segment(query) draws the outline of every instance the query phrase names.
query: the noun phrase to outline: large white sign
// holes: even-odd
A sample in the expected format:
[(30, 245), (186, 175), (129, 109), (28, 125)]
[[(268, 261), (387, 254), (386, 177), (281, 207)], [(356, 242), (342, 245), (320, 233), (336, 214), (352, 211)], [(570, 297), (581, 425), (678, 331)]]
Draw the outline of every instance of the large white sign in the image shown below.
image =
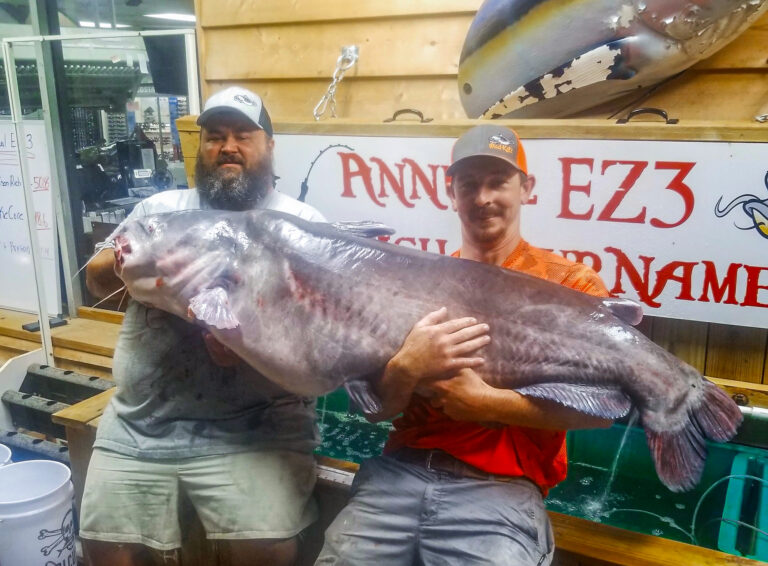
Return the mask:
[(33, 312), (37, 311), (37, 299), (25, 204), (17, 146), (21, 145), (26, 152), (29, 176), (27, 182), (33, 192), (35, 225), (39, 242), (48, 310), (51, 315), (59, 314), (61, 305), (55, 217), (53, 211), (50, 182), (50, 165), (44, 125), (44, 121), (24, 121), (26, 139), (19, 145), (13, 123), (0, 123), (0, 266), (0, 306)]
[[(531, 243), (595, 267), (613, 294), (638, 300), (649, 315), (768, 328), (768, 144), (752, 143), (591, 140), (524, 140), (530, 172), (538, 177), (533, 202), (523, 209), (523, 236)], [(279, 189), (296, 197), (305, 192), (305, 199), (332, 220), (380, 220), (397, 231), (388, 241), (436, 253), (450, 253), (460, 246), (460, 225), (447, 195), (445, 173), (454, 139), (307, 135), (277, 135), (275, 153)]]

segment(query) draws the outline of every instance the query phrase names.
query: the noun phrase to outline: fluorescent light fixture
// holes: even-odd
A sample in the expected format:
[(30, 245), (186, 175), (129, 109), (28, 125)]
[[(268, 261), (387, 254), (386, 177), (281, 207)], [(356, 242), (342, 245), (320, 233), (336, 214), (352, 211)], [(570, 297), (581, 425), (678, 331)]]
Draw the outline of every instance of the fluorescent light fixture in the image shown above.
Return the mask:
[(195, 22), (196, 20), (195, 15), (191, 14), (169, 13), (161, 13), (157, 14), (145, 14), (145, 17), (160, 19), (164, 19), (177, 21), (190, 22)]
[[(92, 28), (96, 28), (96, 23), (92, 21), (79, 21), (78, 23), (80, 27)], [(112, 24), (103, 22), (100, 22), (98, 27), (102, 29), (112, 29)], [(132, 26), (125, 24), (116, 24), (115, 28), (128, 28)]]

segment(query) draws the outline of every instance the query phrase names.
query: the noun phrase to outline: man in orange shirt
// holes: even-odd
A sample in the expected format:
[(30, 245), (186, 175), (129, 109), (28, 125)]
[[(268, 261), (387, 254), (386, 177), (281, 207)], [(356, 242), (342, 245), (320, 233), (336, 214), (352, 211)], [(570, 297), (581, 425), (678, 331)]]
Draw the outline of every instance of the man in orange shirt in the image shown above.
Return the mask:
[[(566, 477), (565, 429), (610, 426), (610, 421), (588, 416), (551, 401), (532, 398), (489, 386), (471, 369), (484, 363), (478, 352), (493, 337), (493, 329), (471, 318), (447, 320), (445, 308), (429, 314), (415, 325), (399, 351), (387, 365), (377, 387), (383, 406), (375, 421), (399, 415), (382, 456), (363, 463), (353, 485), (352, 499), (327, 530), (325, 544), (316, 564), (397, 566), (436, 565), (542, 566), (550, 563), (554, 549), (552, 529), (542, 500), (548, 490)], [(502, 126), (482, 125), (467, 131), (455, 144), (448, 174), (452, 177), (448, 193), (462, 226), (462, 247), (453, 255), (517, 270), (597, 296), (609, 294), (594, 270), (528, 244), (520, 234), (520, 210), (532, 193), (536, 178), (528, 173), (525, 153), (516, 132)]]

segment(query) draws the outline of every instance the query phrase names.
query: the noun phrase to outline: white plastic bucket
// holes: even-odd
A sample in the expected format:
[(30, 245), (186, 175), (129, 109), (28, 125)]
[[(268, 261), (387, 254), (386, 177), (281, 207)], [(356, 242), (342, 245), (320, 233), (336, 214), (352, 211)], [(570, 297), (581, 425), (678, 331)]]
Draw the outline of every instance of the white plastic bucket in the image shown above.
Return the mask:
[(31, 460), (6, 465), (0, 469), (0, 566), (77, 566), (73, 514), (73, 491), (69, 468), (61, 463), (45, 460)]
[(0, 443), (0, 467), (4, 466), (11, 463), (11, 458), (12, 454), (10, 449), (6, 446)]

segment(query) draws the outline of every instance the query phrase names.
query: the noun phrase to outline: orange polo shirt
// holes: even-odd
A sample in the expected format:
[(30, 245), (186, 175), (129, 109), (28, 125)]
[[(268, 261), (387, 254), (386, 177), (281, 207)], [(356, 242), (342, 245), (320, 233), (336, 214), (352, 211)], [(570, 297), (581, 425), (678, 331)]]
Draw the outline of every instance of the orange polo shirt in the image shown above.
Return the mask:
[[(567, 472), (567, 457), (564, 431), (553, 431), (514, 426), (489, 428), (473, 422), (454, 421), (419, 395), (414, 395), (402, 416), (393, 422), (394, 428), (384, 449), (384, 453), (391, 453), (405, 446), (422, 449), (439, 449), (477, 468), (496, 475), (523, 476), (537, 484), (545, 495), (549, 489), (564, 479)], [(501, 266), (544, 279), (599, 297), (607, 297), (609, 293), (598, 275), (589, 267), (568, 260), (551, 252), (531, 246), (523, 240)]]

